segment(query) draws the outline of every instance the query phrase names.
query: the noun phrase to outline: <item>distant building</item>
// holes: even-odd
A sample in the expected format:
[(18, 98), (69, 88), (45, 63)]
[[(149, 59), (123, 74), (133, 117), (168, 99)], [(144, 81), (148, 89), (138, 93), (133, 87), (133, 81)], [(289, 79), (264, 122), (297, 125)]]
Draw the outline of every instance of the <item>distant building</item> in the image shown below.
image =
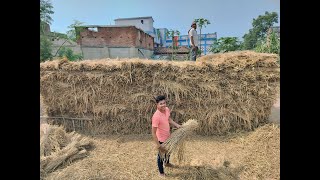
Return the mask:
[[(203, 54), (208, 54), (210, 47), (213, 44), (217, 41), (217, 32), (213, 33), (201, 34), (201, 49), (203, 52)], [(159, 30), (160, 32), (160, 43), (162, 46), (160, 47), (172, 47), (172, 37), (169, 37), (165, 34), (169, 31), (168, 30), (167, 28), (160, 28), (156, 30)], [(174, 39), (174, 45), (179, 47), (183, 46), (186, 47), (190, 47), (190, 40), (188, 36), (189, 35), (181, 35), (179, 36), (175, 36)], [(200, 34), (197, 35), (200, 36)]]
[[(154, 47), (171, 47), (172, 45), (172, 37), (168, 37), (167, 35), (168, 29), (166, 28), (154, 28), (153, 25), (154, 20), (153, 20), (152, 16), (148, 16), (144, 17), (140, 17), (124, 18), (119, 18), (114, 20), (116, 25), (131, 25), (143, 30), (145, 32), (153, 37), (154, 37)], [(217, 41), (217, 34), (216, 32), (214, 33), (202, 34), (201, 43), (201, 49), (203, 52), (203, 54), (207, 54), (209, 51), (210, 47), (213, 43)], [(190, 45), (188, 35), (179, 35), (181, 36), (176, 36), (174, 37), (175, 45), (180, 47), (181, 46), (189, 47)]]
[(144, 32), (143, 30), (131, 25), (112, 25), (108, 26), (92, 25), (85, 26), (79, 26), (76, 28), (81, 28), (79, 37), (78, 42), (80, 45), (83, 52), (84, 59), (90, 59), (113, 58), (150, 58), (153, 53), (154, 47), (154, 38), (150, 35)]
[(153, 24), (154, 20), (153, 20), (152, 16), (147, 16), (145, 17), (140, 17), (124, 18), (120, 18), (113, 20), (115, 21), (115, 25), (130, 25), (135, 26), (140, 29), (144, 31), (146, 33), (154, 37), (155, 48), (156, 47), (160, 45), (160, 40), (156, 30), (153, 26)]

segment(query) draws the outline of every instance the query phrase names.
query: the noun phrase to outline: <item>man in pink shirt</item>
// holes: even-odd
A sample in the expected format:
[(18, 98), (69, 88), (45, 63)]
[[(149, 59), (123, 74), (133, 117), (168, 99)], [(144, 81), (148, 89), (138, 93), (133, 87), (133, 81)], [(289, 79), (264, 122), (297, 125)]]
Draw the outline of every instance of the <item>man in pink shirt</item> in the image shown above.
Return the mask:
[[(170, 116), (170, 110), (166, 105), (166, 100), (165, 96), (156, 96), (156, 103), (157, 109), (155, 113), (153, 114), (152, 119), (152, 133), (153, 139), (156, 144), (157, 149), (161, 150), (162, 151), (166, 151), (162, 145), (161, 144), (167, 140), (169, 138), (170, 134), (170, 126), (169, 124), (173, 125), (177, 128), (180, 128), (181, 126), (172, 120)], [(157, 159), (158, 167), (160, 174), (160, 176), (165, 176), (164, 172), (162, 159), (160, 158), (160, 154), (158, 153)], [(173, 167), (173, 166), (169, 161), (170, 156), (169, 156), (166, 161), (164, 165), (167, 167)]]

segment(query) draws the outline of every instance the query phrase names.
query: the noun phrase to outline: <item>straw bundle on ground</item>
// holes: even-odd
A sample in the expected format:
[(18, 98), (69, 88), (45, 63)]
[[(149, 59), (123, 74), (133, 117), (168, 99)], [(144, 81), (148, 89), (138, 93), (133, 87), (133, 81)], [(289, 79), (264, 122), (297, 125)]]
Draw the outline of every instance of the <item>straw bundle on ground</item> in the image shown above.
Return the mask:
[(266, 122), (279, 90), (280, 70), (276, 55), (251, 52), (247, 51), (220, 55), (220, 57), (203, 56), (208, 60), (196, 62), (187, 61), (181, 62), (134, 59), (104, 60), (88, 60), (77, 62), (69, 62), (65, 60), (48, 61), (40, 64), (40, 92), (47, 107), (48, 117), (57, 116), (77, 118), (86, 118), (91, 120), (54, 119), (54, 123), (62, 124), (69, 130), (86, 131), (93, 134), (149, 134), (151, 130), (150, 120), (155, 110), (154, 96), (162, 94), (167, 95), (167, 105), (172, 111), (171, 117), (181, 123), (180, 119), (198, 119), (200, 128), (196, 132), (202, 135), (220, 135), (241, 130), (251, 130)]
[(172, 133), (168, 139), (163, 143), (163, 147), (167, 150), (165, 154), (160, 151), (161, 156), (164, 162), (166, 162), (166, 157), (170, 155), (177, 149), (177, 155), (179, 162), (182, 162), (184, 159), (184, 142), (188, 135), (190, 135), (197, 127), (198, 129), (198, 124), (197, 120), (193, 119), (189, 119), (187, 122), (183, 123), (181, 127)]
[(184, 167), (180, 168), (182, 169), (187, 173), (181, 173), (179, 179), (184, 180), (238, 180), (238, 174), (241, 169), (239, 168), (230, 168), (222, 167), (216, 168), (216, 169), (210, 166), (205, 166), (201, 165), (199, 166), (194, 166)]
[(81, 135), (74, 132), (70, 133), (66, 133), (62, 127), (56, 126), (48, 125), (49, 127), (48, 131), (44, 134), (40, 134), (40, 168), (41, 178), (45, 177), (47, 173), (51, 173), (59, 167), (62, 167), (69, 164), (75, 160), (81, 158), (86, 157), (88, 153), (87, 150), (91, 148), (92, 144), (91, 140), (86, 137), (82, 137)]

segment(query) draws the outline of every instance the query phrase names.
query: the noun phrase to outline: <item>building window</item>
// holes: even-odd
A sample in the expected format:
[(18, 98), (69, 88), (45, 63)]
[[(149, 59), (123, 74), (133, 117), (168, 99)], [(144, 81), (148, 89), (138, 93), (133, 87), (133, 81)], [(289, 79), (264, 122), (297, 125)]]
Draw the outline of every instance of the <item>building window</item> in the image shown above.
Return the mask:
[(98, 32), (98, 28), (96, 27), (91, 27), (93, 28), (88, 28), (89, 31)]
[(142, 25), (143, 24), (143, 20), (141, 20)]

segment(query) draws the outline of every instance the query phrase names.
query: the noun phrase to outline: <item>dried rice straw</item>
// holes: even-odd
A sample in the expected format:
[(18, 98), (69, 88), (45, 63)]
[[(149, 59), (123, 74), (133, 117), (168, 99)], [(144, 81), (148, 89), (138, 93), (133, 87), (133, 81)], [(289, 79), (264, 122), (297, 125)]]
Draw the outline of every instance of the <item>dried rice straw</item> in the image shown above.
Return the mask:
[(172, 133), (170, 137), (163, 143), (163, 147), (168, 151), (165, 153), (164, 153), (160, 151), (161, 159), (162, 157), (163, 162), (166, 162), (168, 156), (172, 154), (172, 152), (176, 150), (177, 148), (177, 154), (179, 163), (183, 161), (184, 159), (184, 152), (185, 146), (184, 142), (187, 136), (191, 134), (198, 126), (198, 124), (197, 120), (193, 119), (189, 119), (188, 121), (181, 125), (183, 126), (181, 127)]

